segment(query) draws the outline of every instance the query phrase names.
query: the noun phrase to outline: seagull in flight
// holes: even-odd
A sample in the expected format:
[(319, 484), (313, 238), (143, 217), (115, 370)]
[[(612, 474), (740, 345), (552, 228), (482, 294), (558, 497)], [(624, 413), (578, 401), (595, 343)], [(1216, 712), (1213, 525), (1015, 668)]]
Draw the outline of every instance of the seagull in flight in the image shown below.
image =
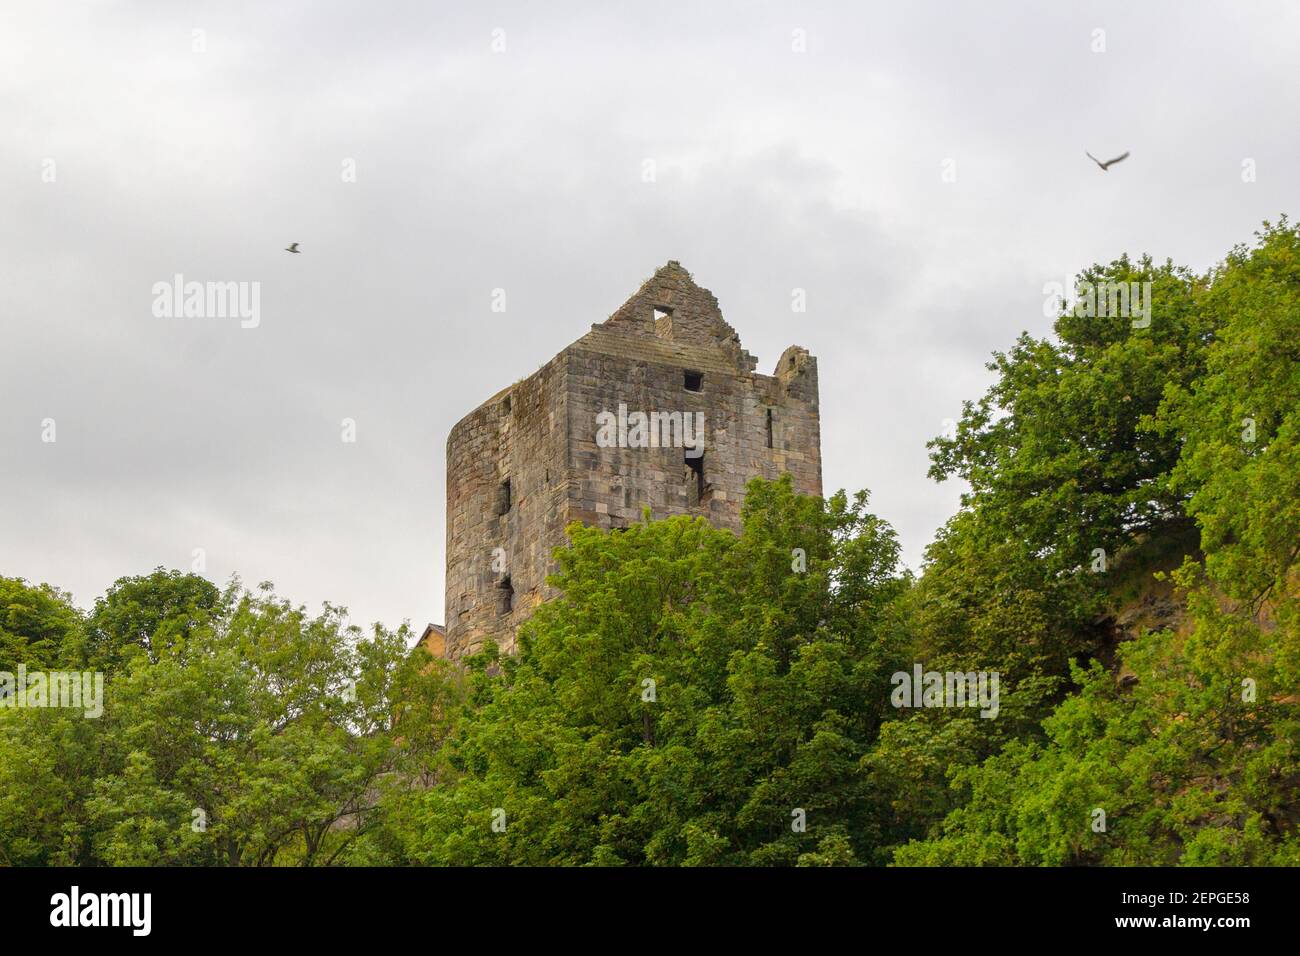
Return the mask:
[(300, 250), (298, 248), (299, 242), (293, 242), (290, 246), (286, 247), (285, 251), (296, 254), (300, 253)]
[(1131, 154), (1127, 151), (1120, 155), (1104, 162), (1100, 161), (1089, 152), (1084, 153), (1105, 172), (1109, 167), (1124, 160)]

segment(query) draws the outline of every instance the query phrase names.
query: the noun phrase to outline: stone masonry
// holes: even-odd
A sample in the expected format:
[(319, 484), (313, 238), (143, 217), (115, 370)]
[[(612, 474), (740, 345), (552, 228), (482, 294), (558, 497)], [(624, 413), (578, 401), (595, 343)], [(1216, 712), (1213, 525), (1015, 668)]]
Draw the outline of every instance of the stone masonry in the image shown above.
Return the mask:
[[(623, 528), (639, 520), (646, 505), (654, 518), (685, 514), (703, 515), (717, 526), (738, 531), (745, 484), (756, 475), (771, 479), (789, 471), (800, 494), (822, 494), (817, 362), (805, 349), (793, 345), (783, 353), (772, 375), (755, 374), (756, 359), (742, 348), (736, 332), (723, 318), (714, 294), (698, 286), (676, 260), (664, 265), (617, 311), (530, 376), (496, 394), (453, 426), (447, 442), (446, 655), (454, 659), (476, 652), (490, 639), (513, 652), (516, 629), (537, 605), (558, 593), (544, 581), (555, 568), (552, 550), (566, 545), (565, 526), (575, 521), (606, 528)], [(694, 442), (685, 422), (698, 421), (703, 413), (703, 442)], [(655, 428), (637, 428), (637, 413), (655, 414)]]

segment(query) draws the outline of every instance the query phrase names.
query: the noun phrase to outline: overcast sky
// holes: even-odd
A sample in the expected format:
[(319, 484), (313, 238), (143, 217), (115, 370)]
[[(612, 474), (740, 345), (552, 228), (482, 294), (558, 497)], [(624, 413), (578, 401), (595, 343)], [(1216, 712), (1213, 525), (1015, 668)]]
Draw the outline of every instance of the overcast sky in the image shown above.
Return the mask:
[[(459, 418), (501, 388), (529, 374), (619, 306), (660, 264), (678, 258), (711, 291), (765, 373), (788, 344), (807, 346), (819, 358), (825, 488), (871, 489), (874, 509), (898, 528), (910, 566), (955, 507), (961, 488), (928, 480), (925, 442), (989, 383), (984, 361), (1023, 330), (1046, 333), (1043, 286), (1128, 251), (1204, 268), (1280, 213), (1300, 214), (1300, 125), (1297, 121), (1300, 5), (1286, 2), (910, 3), (64, 3), (10, 1), (0, 7), (0, 573), (57, 584), (86, 607), (119, 576), (190, 565), (202, 548), (209, 579), (271, 580), (295, 602), (344, 604), (358, 623), (442, 622), (446, 433)], [(155, 316), (154, 284), (184, 280), (260, 283), (259, 321)], [(1133, 156), (1103, 174), (1083, 154)], [(807, 312), (791, 312), (794, 288), (806, 289)], [(356, 442), (342, 441), (342, 419), (356, 421)], [(492, 312), (493, 289), (505, 289), (506, 312)], [(1243, 161), (1254, 160), (1256, 182), (1243, 182)]]

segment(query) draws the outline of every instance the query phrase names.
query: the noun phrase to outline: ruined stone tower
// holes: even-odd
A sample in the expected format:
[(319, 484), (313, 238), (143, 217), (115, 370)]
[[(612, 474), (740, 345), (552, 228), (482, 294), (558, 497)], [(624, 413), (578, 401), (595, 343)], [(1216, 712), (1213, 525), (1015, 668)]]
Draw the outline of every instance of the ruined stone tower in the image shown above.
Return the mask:
[(799, 346), (787, 348), (771, 376), (754, 373), (757, 360), (742, 348), (737, 333), (722, 317), (716, 298), (675, 261), (669, 261), (603, 324), (598, 324), (535, 373), (489, 399), (452, 427), (447, 445), (446, 654), (454, 659), (476, 652), (489, 638), (514, 651), (516, 628), (540, 602), (555, 596), (544, 580), (553, 571), (552, 550), (567, 543), (563, 528), (574, 520), (606, 528), (628, 527), (648, 505), (653, 518), (684, 514), (701, 514), (718, 526), (738, 531), (745, 484), (753, 477), (791, 473), (798, 493), (822, 494), (817, 360)]

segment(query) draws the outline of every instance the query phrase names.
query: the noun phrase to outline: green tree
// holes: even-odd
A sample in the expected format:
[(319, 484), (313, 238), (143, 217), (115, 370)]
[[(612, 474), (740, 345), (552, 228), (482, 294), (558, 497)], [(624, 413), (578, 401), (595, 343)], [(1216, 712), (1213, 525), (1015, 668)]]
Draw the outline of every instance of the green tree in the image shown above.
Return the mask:
[(1170, 382), (1161, 409), (1148, 421), (1148, 428), (1183, 447), (1170, 484), (1188, 498), (1187, 509), (1198, 522), (1210, 572), (1232, 597), (1258, 608), (1267, 597), (1284, 591), (1300, 557), (1300, 231), (1283, 219), (1276, 227), (1266, 223), (1254, 248), (1236, 247), (1215, 271), (1205, 307), (1219, 317), (1219, 328), (1208, 352), (1206, 374), (1192, 382)]
[(0, 865), (76, 865), (95, 862), (90, 845), (92, 831), (85, 803), (93, 792), (94, 780), (113, 769), (103, 758), (104, 739), (98, 721), (87, 719), (82, 712), (63, 709), (15, 709), (0, 706)]
[(865, 494), (850, 504), (842, 493), (827, 501), (795, 495), (788, 479), (749, 484), (740, 537), (687, 516), (645, 523), (616, 534), (572, 525), (570, 548), (556, 551), (561, 568), (553, 580), (565, 596), (540, 608), (521, 633), (519, 657), (499, 662), (491, 651), (476, 663), (475, 692), (451, 743), (446, 780), (417, 800), (406, 819), (408, 851), (414, 861), (433, 864), (636, 865), (815, 864), (861, 862), (875, 845), (874, 800), (858, 767), (888, 708), (888, 680), (898, 628), (891, 611), (905, 583), (896, 570), (898, 547), (892, 529), (865, 511)]
[[(392, 862), (393, 841), (380, 802), (385, 791), (418, 787), (426, 779), (457, 702), (461, 680), (446, 662), (434, 662), (423, 649), (408, 651), (411, 635), (405, 626), (394, 633), (377, 625), (368, 636), (346, 622), (343, 610), (329, 606), (313, 617), (263, 588), (254, 595), (233, 584), (213, 603), (183, 575), (159, 572), (149, 578), (122, 581), (98, 605), (100, 633), (110, 637), (94, 646), (122, 648), (107, 678), (103, 716), (88, 719), (81, 711), (0, 708), (0, 862), (15, 864), (197, 865), (324, 865), (348, 862)], [(204, 605), (200, 614), (190, 596), (197, 594)]]
[(1178, 439), (1142, 427), (1143, 419), (1156, 411), (1169, 384), (1186, 385), (1204, 373), (1206, 347), (1213, 337), (1218, 315), (1199, 304), (1208, 282), (1183, 268), (1123, 257), (1104, 267), (1095, 265), (1078, 276), (1081, 290), (1150, 283), (1148, 327), (1130, 314), (1080, 314), (1067, 309), (1056, 322), (1053, 340), (1037, 340), (1023, 333), (1009, 353), (996, 353), (989, 367), (998, 380), (978, 402), (966, 402), (955, 436), (932, 440), (932, 477), (941, 480), (958, 475), (971, 485), (962, 501), (1000, 536), (1020, 543), (1052, 573), (1087, 568), (1098, 547), (1112, 553), (1139, 536), (1187, 521), (1179, 494), (1169, 488), (1169, 476), (1181, 453)]
[(72, 604), (70, 596), (47, 584), (31, 585), (22, 579), (0, 576), (0, 671), (14, 672), (20, 662), (34, 669), (48, 669), (56, 666), (64, 656), (67, 648), (75, 644), (79, 638), (83, 627), (82, 615)]
[(183, 641), (193, 629), (208, 621), (220, 604), (221, 594), (217, 587), (199, 575), (160, 568), (147, 575), (121, 578), (97, 601), (87, 620), (87, 657), (89, 665), (107, 669), (117, 668), (131, 653), (143, 652), (156, 662), (163, 651), (177, 641)]
[(1125, 645), (1119, 653), (1133, 681), (1127, 688), (1097, 662), (1075, 677), (1082, 689), (1062, 703), (1045, 723), (1046, 742), (1016, 741), (981, 765), (956, 768), (951, 778), (961, 798), (933, 837), (909, 843), (897, 851), (896, 862), (911, 865), (1300, 865), (1300, 718), (1294, 702), (1295, 685), (1278, 662), (1277, 645), (1295, 640), (1295, 633), (1262, 629), (1243, 616), (1222, 611), (1209, 591), (1197, 591), (1193, 599), (1196, 624), (1193, 633), (1155, 632)]
[[(1039, 734), (1013, 740), (983, 762), (948, 766), (952, 789), (929, 803), (947, 815), (928, 835), (897, 850), (899, 864), (1167, 865), (1289, 864), (1300, 862), (1300, 724), (1296, 704), (1300, 681), (1300, 626), (1295, 569), (1300, 546), (1297, 434), (1300, 430), (1300, 374), (1294, 342), (1300, 329), (1300, 235), (1284, 221), (1264, 228), (1253, 248), (1238, 247), (1202, 282), (1195, 283), (1192, 310), (1179, 321), (1194, 340), (1185, 367), (1156, 366), (1165, 378), (1157, 407), (1145, 388), (1133, 449), (1146, 447), (1149, 469), (1128, 485), (1151, 501), (1126, 515), (1104, 504), (1095, 511), (1116, 534), (1135, 531), (1184, 559), (1175, 577), (1187, 602), (1183, 624), (1141, 636), (1118, 649), (1120, 680), (1098, 660), (1073, 665), (1078, 692), (1059, 703)], [(978, 517), (996, 526), (1014, 506), (999, 502), (999, 475), (969, 502)], [(1078, 532), (1073, 511), (1060, 517), (1061, 531), (1032, 532), (1025, 543), (1054, 547)], [(1196, 520), (1201, 550), (1184, 546), (1177, 510)], [(987, 461), (1013, 457), (1015, 440), (1007, 433), (1008, 448), (988, 454)], [(975, 599), (968, 620), (986, 614), (987, 602)], [(1153, 332), (1162, 324), (1158, 299)]]

